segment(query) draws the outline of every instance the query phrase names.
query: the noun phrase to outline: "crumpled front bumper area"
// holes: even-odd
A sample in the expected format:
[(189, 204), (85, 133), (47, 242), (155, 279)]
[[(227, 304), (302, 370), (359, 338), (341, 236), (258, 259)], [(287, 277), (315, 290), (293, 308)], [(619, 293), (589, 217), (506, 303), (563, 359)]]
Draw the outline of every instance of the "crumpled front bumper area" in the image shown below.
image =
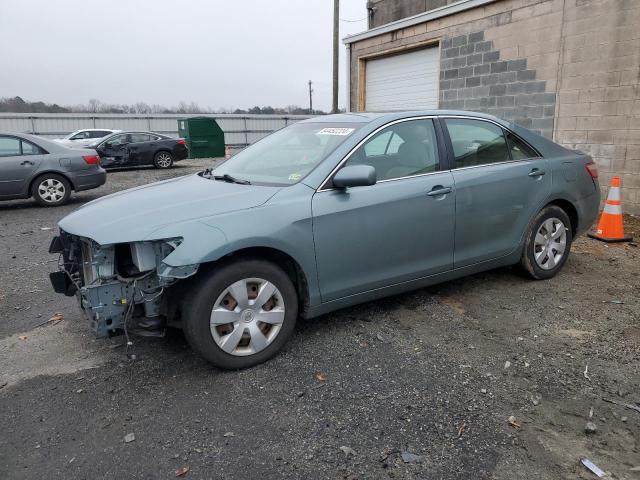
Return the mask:
[(61, 236), (53, 238), (49, 251), (53, 254), (60, 254), (59, 271), (50, 274), (51, 282), (55, 291), (70, 296), (76, 296), (83, 311), (97, 337), (103, 337), (127, 331), (144, 334), (164, 327), (170, 310), (166, 303), (165, 289), (180, 279), (196, 274), (198, 265), (177, 267), (170, 267), (161, 261), (180, 244), (180, 239), (174, 239), (103, 246), (89, 239), (71, 235), (61, 231)]

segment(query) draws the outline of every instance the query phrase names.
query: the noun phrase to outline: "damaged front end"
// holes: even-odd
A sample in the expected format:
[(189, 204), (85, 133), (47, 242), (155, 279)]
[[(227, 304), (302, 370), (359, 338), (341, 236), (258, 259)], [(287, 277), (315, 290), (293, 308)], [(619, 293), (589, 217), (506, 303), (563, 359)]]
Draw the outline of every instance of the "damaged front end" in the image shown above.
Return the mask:
[(49, 252), (60, 254), (59, 271), (49, 274), (54, 291), (70, 296), (76, 295), (81, 307), (97, 337), (104, 337), (124, 332), (146, 335), (162, 335), (168, 320), (175, 319), (175, 308), (167, 303), (166, 290), (179, 280), (192, 276), (197, 272), (198, 265), (191, 265), (175, 267), (162, 262), (183, 242), (180, 238), (101, 245), (91, 239), (69, 234), (61, 230), (60, 235), (52, 240)]

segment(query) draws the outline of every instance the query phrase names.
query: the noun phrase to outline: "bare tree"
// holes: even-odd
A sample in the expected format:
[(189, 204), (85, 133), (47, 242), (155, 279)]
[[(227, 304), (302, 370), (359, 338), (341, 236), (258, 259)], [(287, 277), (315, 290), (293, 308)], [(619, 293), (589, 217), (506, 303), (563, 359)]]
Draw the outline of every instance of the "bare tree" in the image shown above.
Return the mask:
[(87, 110), (91, 113), (96, 113), (100, 111), (100, 108), (102, 104), (98, 99), (90, 99), (89, 101)]
[(137, 102), (134, 106), (135, 113), (140, 114), (147, 114), (152, 113), (152, 110), (150, 106), (144, 102)]

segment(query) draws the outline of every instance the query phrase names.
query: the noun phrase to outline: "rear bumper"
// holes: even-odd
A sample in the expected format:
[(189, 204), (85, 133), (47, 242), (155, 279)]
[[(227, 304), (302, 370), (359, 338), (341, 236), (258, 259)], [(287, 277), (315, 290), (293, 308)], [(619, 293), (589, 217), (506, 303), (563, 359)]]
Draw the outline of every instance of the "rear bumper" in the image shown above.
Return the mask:
[(102, 185), (106, 182), (106, 171), (101, 168), (97, 170), (69, 172), (70, 179), (74, 187), (74, 191), (81, 191), (96, 188)]
[(577, 235), (584, 233), (591, 227), (598, 217), (600, 202), (600, 194), (599, 189), (597, 189), (593, 194), (579, 200), (576, 206), (578, 211), (578, 226), (576, 234)]
[(183, 148), (178, 148), (174, 149), (174, 154), (173, 152), (174, 160), (174, 161), (178, 161), (180, 160), (187, 159), (189, 155), (189, 152), (186, 146), (182, 145)]

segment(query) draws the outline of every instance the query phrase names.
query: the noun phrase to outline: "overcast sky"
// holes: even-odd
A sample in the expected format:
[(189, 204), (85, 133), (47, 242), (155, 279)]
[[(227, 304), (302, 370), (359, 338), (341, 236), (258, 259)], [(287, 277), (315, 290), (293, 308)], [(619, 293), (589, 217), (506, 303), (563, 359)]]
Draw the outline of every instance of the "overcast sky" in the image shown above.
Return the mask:
[[(215, 108), (243, 108), (268, 105), (283, 107), (292, 104), (308, 107), (308, 79), (314, 82), (314, 107), (329, 111), (331, 102), (331, 51), (333, 0), (327, 0), (23, 0), (0, 0), (0, 97), (20, 96), (27, 100), (66, 105), (84, 103), (94, 97), (105, 103), (132, 103), (143, 101), (150, 104), (177, 105), (181, 100)], [(341, 19), (357, 20), (366, 18), (365, 0), (341, 0)], [(366, 29), (366, 20), (355, 22), (341, 22), (340, 38)], [(345, 50), (340, 42), (340, 106), (345, 104)]]

